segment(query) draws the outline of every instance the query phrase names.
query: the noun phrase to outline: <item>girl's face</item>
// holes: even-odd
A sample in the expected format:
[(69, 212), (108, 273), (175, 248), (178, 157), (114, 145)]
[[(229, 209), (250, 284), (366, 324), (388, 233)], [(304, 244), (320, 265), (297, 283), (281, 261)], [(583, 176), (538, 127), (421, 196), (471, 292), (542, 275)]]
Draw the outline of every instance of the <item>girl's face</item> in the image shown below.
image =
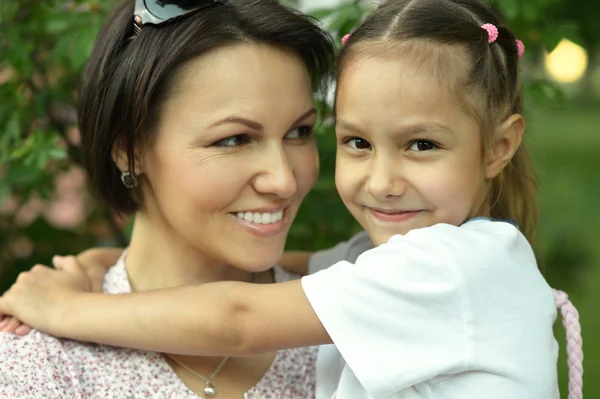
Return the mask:
[(272, 266), (281, 256), (290, 226), (304, 197), (315, 183), (318, 173), (318, 155), (312, 132), (317, 117), (312, 100), (311, 79), (302, 61), (294, 55), (270, 46), (244, 43), (218, 49), (189, 63), (177, 77), (177, 83), (161, 111), (161, 118), (152, 147), (142, 152), (140, 168), (143, 210), (153, 226), (178, 244), (177, 250), (193, 250), (212, 261), (235, 266), (246, 271), (260, 271)]
[(342, 199), (350, 211), (368, 233), (376, 245), (384, 244), (391, 236), (440, 223), (458, 225), (480, 213), (485, 200), (486, 178), (479, 127), (474, 118), (463, 111), (451, 89), (451, 83), (424, 71), (423, 65), (404, 60), (402, 56), (392, 52), (389, 56), (360, 56), (347, 65), (338, 84), (336, 133), (338, 145), (336, 173), (336, 185)]

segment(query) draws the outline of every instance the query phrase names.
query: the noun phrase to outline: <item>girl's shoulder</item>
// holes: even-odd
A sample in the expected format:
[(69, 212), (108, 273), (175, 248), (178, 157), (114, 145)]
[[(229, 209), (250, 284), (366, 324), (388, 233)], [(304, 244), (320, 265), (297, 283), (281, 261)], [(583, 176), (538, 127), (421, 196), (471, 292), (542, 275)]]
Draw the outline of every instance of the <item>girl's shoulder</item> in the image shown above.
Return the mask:
[(296, 275), (298, 274), (291, 273), (282, 268), (278, 266), (274, 266), (272, 270), (273, 270), (274, 281), (277, 283), (285, 282), (295, 280), (300, 278), (302, 276)]
[(496, 263), (513, 263), (526, 264), (537, 270), (537, 265), (533, 249), (526, 238), (513, 223), (506, 221), (497, 221), (481, 218), (470, 220), (459, 226), (441, 223), (429, 227), (412, 230), (404, 236), (399, 235), (393, 236), (385, 245), (391, 254), (403, 251), (427, 251), (432, 262), (442, 264), (446, 267), (455, 266), (461, 269), (475, 267), (480, 271), (483, 262), (489, 268), (494, 268)]

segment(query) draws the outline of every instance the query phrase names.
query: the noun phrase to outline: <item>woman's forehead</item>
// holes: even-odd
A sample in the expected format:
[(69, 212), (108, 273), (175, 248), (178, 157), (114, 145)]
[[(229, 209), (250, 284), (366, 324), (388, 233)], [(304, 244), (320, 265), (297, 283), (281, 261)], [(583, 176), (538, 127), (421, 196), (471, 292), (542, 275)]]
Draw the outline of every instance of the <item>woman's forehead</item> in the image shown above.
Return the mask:
[(312, 91), (311, 80), (307, 70), (300, 58), (291, 53), (269, 46), (244, 43), (217, 50), (189, 62), (177, 75), (173, 82), (174, 86), (167, 97), (162, 109), (165, 114), (162, 120), (188, 120), (194, 124), (209, 125), (215, 120), (233, 115), (256, 119), (271, 118), (275, 115), (281, 115), (284, 119), (289, 114), (303, 113), (312, 106)]

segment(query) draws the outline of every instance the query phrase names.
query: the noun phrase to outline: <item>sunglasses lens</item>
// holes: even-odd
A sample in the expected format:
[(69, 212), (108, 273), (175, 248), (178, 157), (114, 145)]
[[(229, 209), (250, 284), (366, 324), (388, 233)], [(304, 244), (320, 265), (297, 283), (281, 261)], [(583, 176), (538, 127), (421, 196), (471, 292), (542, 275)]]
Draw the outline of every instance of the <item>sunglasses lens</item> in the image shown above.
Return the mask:
[(159, 19), (166, 20), (180, 16), (196, 9), (203, 5), (203, 3), (207, 3), (207, 1), (190, 1), (174, 0), (170, 1), (166, 0), (145, 0), (144, 2), (147, 10), (153, 15)]

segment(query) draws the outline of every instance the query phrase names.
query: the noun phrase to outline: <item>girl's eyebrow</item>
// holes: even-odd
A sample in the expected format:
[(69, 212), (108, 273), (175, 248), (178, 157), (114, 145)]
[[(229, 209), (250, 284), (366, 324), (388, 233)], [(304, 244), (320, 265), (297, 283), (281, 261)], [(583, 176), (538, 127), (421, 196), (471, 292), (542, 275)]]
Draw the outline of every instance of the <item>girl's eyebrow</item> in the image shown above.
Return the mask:
[(414, 135), (422, 133), (454, 133), (454, 130), (447, 126), (443, 124), (434, 122), (426, 122), (410, 125), (404, 126), (397, 130), (399, 133), (409, 135)]
[[(424, 122), (410, 125), (403, 126), (398, 129), (397, 128), (397, 132), (404, 135), (414, 135), (422, 133), (442, 132), (443, 133), (454, 133), (453, 129), (443, 124), (434, 122)], [(352, 132), (359, 135), (364, 135), (366, 134), (364, 130), (356, 125), (344, 120), (338, 119), (336, 122), (336, 127), (342, 128)]]
[(356, 134), (360, 135), (364, 135), (366, 134), (362, 129), (355, 125), (349, 122), (340, 119), (336, 119), (336, 128), (342, 128), (350, 131)]

